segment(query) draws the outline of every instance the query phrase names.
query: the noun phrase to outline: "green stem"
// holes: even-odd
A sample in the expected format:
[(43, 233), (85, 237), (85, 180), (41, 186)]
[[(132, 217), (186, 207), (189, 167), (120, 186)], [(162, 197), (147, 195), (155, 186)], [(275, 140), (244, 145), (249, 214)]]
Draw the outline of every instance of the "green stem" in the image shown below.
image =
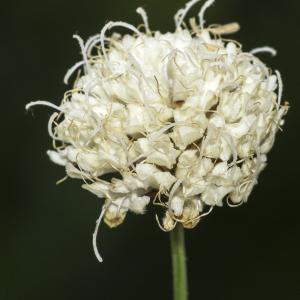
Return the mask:
[(182, 224), (177, 224), (175, 228), (170, 232), (171, 252), (173, 272), (173, 294), (174, 300), (187, 300), (188, 298), (187, 272), (186, 267), (185, 243), (184, 238), (184, 230)]

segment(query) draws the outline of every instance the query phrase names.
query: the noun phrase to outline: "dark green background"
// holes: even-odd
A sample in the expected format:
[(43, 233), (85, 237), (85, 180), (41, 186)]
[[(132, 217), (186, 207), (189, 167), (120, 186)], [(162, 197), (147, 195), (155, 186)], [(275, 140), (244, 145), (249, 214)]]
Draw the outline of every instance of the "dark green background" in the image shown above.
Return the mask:
[[(151, 210), (144, 216), (129, 215), (124, 224), (115, 230), (108, 229), (106, 225), (101, 226), (99, 243), (104, 259), (104, 264), (97, 263), (92, 250), (91, 237), (102, 203), (91, 194), (81, 189), (79, 181), (70, 180), (56, 187), (55, 182), (64, 176), (64, 169), (49, 162), (45, 152), (52, 145), (47, 133), (47, 121), (51, 111), (46, 108), (39, 107), (26, 114), (23, 108), (26, 102), (38, 99), (46, 99), (58, 104), (67, 87), (62, 84), (63, 75), (72, 64), (80, 59), (78, 45), (72, 38), (72, 33), (78, 33), (85, 38), (100, 31), (107, 20), (122, 20), (137, 24), (141, 22), (134, 9), (141, 4), (148, 12), (152, 29), (173, 30), (173, 14), (184, 4), (183, 0), (131, 0), (37, 1), (1, 1), (0, 29), (1, 33), (1, 137), (2, 185), (1, 192), (2, 232), (0, 242), (0, 300), (93, 299), (171, 299), (171, 278), (168, 235), (159, 230)], [(276, 58), (261, 55), (268, 65), (281, 70), (284, 81), (284, 100), (289, 100), (292, 107), (287, 117), (284, 132), (278, 134), (276, 144), (269, 156), (269, 162), (247, 204), (239, 208), (217, 208), (194, 229), (186, 233), (190, 289), (190, 299), (211, 300), (224, 299), (233, 300), (300, 299), (299, 257), (300, 253), (299, 190), (299, 155), (300, 47), (299, 36), (300, 2), (295, 0), (278, 1), (258, 0), (247, 1), (235, 0), (220, 0), (207, 12), (207, 22), (212, 23), (222, 23), (238, 21), (243, 28), (235, 37), (249, 50), (257, 46), (269, 45), (275, 47), (279, 54)], [(191, 12), (197, 13), (198, 7)]]

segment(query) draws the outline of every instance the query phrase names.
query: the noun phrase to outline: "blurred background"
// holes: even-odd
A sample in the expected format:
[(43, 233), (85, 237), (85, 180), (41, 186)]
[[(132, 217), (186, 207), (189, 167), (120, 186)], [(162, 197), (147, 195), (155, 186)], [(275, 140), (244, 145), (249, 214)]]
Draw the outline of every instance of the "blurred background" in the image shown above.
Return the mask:
[[(144, 216), (128, 215), (124, 224), (113, 230), (102, 224), (99, 236), (99, 247), (104, 259), (103, 265), (98, 263), (93, 253), (91, 240), (95, 222), (99, 214), (102, 203), (98, 198), (80, 188), (80, 181), (70, 180), (56, 187), (56, 181), (64, 177), (64, 170), (49, 161), (45, 151), (51, 147), (51, 141), (47, 133), (47, 122), (52, 110), (40, 106), (26, 113), (24, 107), (27, 102), (38, 99), (50, 100), (59, 105), (64, 92), (69, 88), (61, 82), (67, 68), (80, 59), (79, 47), (72, 36), (75, 32), (85, 38), (97, 33), (108, 20), (122, 20), (138, 25), (141, 21), (135, 10), (137, 6), (143, 6), (148, 12), (151, 28), (165, 32), (174, 30), (173, 14), (185, 4), (185, 0), (111, 0), (107, 1), (95, 0), (46, 0), (42, 1), (34, 0), (21, 1), (11, 0), (1, 4), (0, 28), (1, 32), (1, 140), (2, 176), (0, 267), (0, 299), (6, 300), (127, 299), (172, 299), (171, 266), (169, 254), (169, 236), (158, 228), (151, 210)], [(206, 14), (207, 23), (224, 23), (236, 21), (241, 24), (241, 31), (232, 37), (242, 43), (245, 50), (264, 45), (275, 47), (278, 51), (278, 56), (272, 59), (267, 53), (259, 56), (271, 67), (281, 71), (284, 82), (284, 100), (291, 102), (291, 109), (287, 116), (283, 134), (279, 131), (275, 146), (269, 156), (269, 165), (259, 178), (259, 182), (251, 196), (248, 203), (238, 208), (217, 208), (194, 229), (186, 232), (186, 236), (190, 289), (190, 299), (229, 300), (300, 299), (300, 255), (299, 144), (300, 33), (299, 22), (300, 1), (285, 1), (257, 0), (248, 1), (234, 0), (219, 0)], [(197, 13), (200, 6), (195, 6), (189, 16)]]

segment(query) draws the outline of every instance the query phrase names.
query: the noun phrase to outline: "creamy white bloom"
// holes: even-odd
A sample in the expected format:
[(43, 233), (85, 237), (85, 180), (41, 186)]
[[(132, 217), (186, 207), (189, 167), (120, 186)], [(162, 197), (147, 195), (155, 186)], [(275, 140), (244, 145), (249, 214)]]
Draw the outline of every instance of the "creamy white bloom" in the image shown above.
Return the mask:
[[(148, 20), (143, 9), (137, 10), (144, 20), (146, 31), (142, 32), (133, 26), (123, 22), (110, 22), (106, 24), (100, 34), (92, 37), (85, 44), (77, 35), (84, 60), (70, 69), (66, 76), (66, 82), (77, 67), (83, 66), (83, 74), (75, 81), (73, 89), (67, 92), (59, 107), (42, 101), (27, 105), (46, 104), (58, 110), (49, 120), (49, 133), (55, 142), (55, 151), (49, 150), (48, 155), (54, 163), (64, 166), (69, 177), (85, 180), (84, 188), (106, 201), (96, 228), (102, 218), (112, 228), (122, 223), (128, 211), (142, 214), (152, 198), (154, 204), (159, 204), (167, 209), (161, 226), (166, 230), (172, 230), (177, 222), (181, 222), (186, 228), (193, 228), (204, 214), (202, 210), (223, 205), (224, 199), (231, 205), (237, 205), (247, 201), (261, 171), (266, 166), (266, 155), (273, 145), (276, 132), (283, 123), (282, 118), (288, 110), (288, 103), (281, 104), (282, 84), (279, 71), (273, 73), (253, 54), (265, 51), (275, 55), (273, 48), (263, 47), (245, 53), (239, 43), (222, 39), (221, 34), (231, 33), (239, 29), (236, 23), (215, 27), (204, 27), (204, 12), (213, 1), (208, 1), (199, 12), (199, 26), (194, 18), (190, 20), (191, 30), (182, 24), (190, 7), (198, 1), (192, 0), (175, 15), (176, 30), (171, 33), (152, 32), (149, 27)], [(122, 25), (133, 32), (124, 36), (114, 33), (107, 38), (107, 30)]]

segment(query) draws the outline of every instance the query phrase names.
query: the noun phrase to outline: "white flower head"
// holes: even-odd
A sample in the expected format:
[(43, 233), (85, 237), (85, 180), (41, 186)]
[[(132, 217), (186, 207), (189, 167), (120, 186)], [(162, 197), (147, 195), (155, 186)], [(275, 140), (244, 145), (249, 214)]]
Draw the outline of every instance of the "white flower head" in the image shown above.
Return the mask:
[[(96, 246), (96, 235), (101, 219), (112, 228), (121, 224), (129, 211), (142, 215), (151, 200), (165, 209), (165, 217), (159, 226), (166, 231), (172, 230), (178, 221), (186, 228), (193, 228), (203, 216), (209, 213), (214, 206), (222, 206), (224, 201), (233, 206), (246, 202), (257, 180), (259, 174), (266, 164), (266, 155), (273, 146), (275, 134), (283, 123), (282, 119), (288, 109), (288, 103), (281, 103), (282, 91), (282, 81), (279, 71), (272, 72), (255, 54), (261, 52), (277, 53), (270, 47), (257, 48), (249, 52), (244, 52), (239, 42), (223, 39), (222, 35), (235, 32), (239, 27), (237, 23), (205, 27), (204, 12), (214, 1), (208, 0), (201, 8), (198, 21), (194, 18), (189, 20), (190, 27), (183, 22), (189, 10), (198, 0), (192, 0), (175, 14), (176, 30), (172, 32), (151, 31), (145, 11), (141, 8), (136, 9), (144, 21), (144, 31), (124, 22), (108, 22), (99, 34), (91, 37), (85, 42), (78, 36), (74, 36), (79, 42), (83, 58), (68, 71), (65, 77), (66, 84), (77, 68), (84, 68), (76, 80), (72, 89), (68, 91), (59, 106), (43, 101), (28, 103), (27, 108), (38, 104), (50, 106), (58, 111), (50, 118), (48, 128), (54, 143), (55, 151), (49, 149), (48, 154), (52, 161), (65, 167), (68, 177), (83, 179), (83, 188), (104, 199), (102, 211), (93, 236), (94, 248), (98, 259), (102, 261)], [(132, 32), (125, 35), (114, 33), (108, 36), (108, 31), (117, 27), (124, 27)]]

